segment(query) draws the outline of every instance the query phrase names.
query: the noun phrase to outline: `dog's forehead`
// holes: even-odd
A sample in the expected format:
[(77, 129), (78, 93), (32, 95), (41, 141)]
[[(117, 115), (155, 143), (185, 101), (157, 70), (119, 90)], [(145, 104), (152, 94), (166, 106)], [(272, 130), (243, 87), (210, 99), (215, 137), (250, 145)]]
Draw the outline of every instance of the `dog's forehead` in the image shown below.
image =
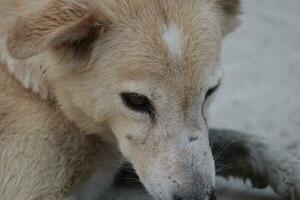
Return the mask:
[(151, 0), (147, 1), (138, 1), (138, 3), (129, 3), (131, 7), (126, 4), (125, 9), (129, 9), (129, 11), (123, 11), (120, 21), (126, 27), (122, 34), (129, 38), (124, 44), (124, 49), (127, 48), (135, 63), (123, 69), (124, 74), (138, 78), (151, 77), (156, 79), (160, 82), (167, 82), (174, 85), (174, 81), (189, 87), (193, 87), (203, 80), (214, 71), (217, 65), (219, 55), (221, 36), (221, 32), (213, 15), (212, 9), (209, 3), (203, 4), (201, 0), (182, 1), (180, 0)]

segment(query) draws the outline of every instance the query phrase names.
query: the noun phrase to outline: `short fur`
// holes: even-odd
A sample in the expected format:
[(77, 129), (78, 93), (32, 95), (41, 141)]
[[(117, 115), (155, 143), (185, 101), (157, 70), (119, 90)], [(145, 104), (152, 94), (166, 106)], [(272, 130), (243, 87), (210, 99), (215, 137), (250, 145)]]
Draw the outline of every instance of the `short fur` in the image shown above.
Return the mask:
[[(212, 87), (219, 83), (218, 63), (222, 38), (236, 25), (236, 15), (238, 8), (238, 2), (234, 0), (149, 0), (145, 1), (137, 0), (0, 0), (0, 153), (0, 200), (28, 200), (47, 199), (51, 200), (84, 199), (89, 200), (103, 198), (106, 190), (110, 187), (114, 177), (123, 162), (122, 156), (132, 163), (143, 183), (152, 196), (157, 199), (200, 199), (213, 198), (215, 170), (207, 133), (205, 93)], [(132, 111), (123, 104), (119, 94), (123, 92), (132, 92), (146, 94), (155, 104), (155, 121), (147, 115)], [(162, 31), (173, 24), (180, 32), (181, 54), (175, 59), (163, 40)]]

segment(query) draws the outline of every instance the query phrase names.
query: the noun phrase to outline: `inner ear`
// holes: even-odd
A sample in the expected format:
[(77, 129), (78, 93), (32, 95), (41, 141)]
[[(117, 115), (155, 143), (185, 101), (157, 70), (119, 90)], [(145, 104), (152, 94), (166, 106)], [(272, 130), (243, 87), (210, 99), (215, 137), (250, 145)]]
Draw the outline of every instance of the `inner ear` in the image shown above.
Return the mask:
[(238, 15), (240, 12), (240, 0), (218, 0), (221, 7), (225, 12), (226, 14), (234, 16)]
[[(56, 51), (53, 51), (59, 55), (57, 56), (70, 56), (72, 59), (77, 58), (83, 59), (90, 55), (91, 51), (93, 48), (93, 44), (99, 37), (99, 36), (105, 32), (107, 28), (105, 24), (99, 24), (99, 23), (92, 15), (91, 17), (86, 19), (82, 24), (80, 24), (74, 28), (64, 33), (67, 38), (61, 39), (57, 38), (57, 40), (53, 42), (52, 48)], [(75, 37), (71, 38), (67, 37), (74, 35), (75, 33)], [(65, 36), (61, 36), (61, 38), (63, 37)]]
[(98, 36), (105, 31), (108, 21), (108, 19), (89, 4), (78, 3), (70, 0), (63, 0), (59, 1), (54, 1), (49, 5), (45, 6), (42, 10), (27, 16), (17, 19), (15, 23), (10, 29), (7, 36), (7, 49), (12, 56), (17, 59), (26, 59), (42, 52), (49, 48), (61, 49), (64, 48), (71, 51), (74, 53), (87, 49)]

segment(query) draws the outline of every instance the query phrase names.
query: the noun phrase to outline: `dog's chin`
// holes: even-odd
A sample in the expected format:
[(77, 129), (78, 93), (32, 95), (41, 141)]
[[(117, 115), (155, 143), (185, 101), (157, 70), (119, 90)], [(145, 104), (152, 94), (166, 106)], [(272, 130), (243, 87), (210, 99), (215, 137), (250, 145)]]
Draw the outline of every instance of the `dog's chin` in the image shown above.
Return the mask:
[(192, 186), (183, 187), (181, 186), (176, 186), (175, 188), (173, 184), (165, 185), (164, 186), (163, 182), (167, 182), (170, 180), (164, 180), (160, 179), (159, 182), (157, 182), (143, 183), (144, 187), (154, 200), (216, 200), (216, 196), (215, 192), (214, 187), (207, 186), (210, 184), (203, 184), (204, 185), (208, 185), (205, 187), (198, 187), (196, 184)]

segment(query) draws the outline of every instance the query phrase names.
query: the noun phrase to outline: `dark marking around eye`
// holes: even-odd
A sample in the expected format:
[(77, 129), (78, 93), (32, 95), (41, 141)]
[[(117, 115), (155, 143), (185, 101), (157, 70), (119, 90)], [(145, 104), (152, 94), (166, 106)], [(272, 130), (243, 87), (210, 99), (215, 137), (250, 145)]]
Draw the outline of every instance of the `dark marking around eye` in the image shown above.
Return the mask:
[(209, 100), (209, 97), (211, 97), (219, 87), (221, 85), (219, 84), (214, 87), (209, 89), (206, 94), (205, 98), (205, 102), (208, 98)]
[(216, 91), (219, 87), (220, 87), (221, 83), (220, 81), (216, 86), (209, 89), (206, 94), (205, 97), (202, 108), (202, 114), (204, 118), (205, 123), (207, 126), (207, 119), (204, 112), (205, 106), (205, 105), (207, 101)]
[(135, 93), (122, 93), (121, 96), (122, 99), (124, 104), (130, 109), (137, 112), (146, 113), (150, 115), (152, 119), (153, 117), (154, 119), (154, 109), (153, 105), (147, 96)]

